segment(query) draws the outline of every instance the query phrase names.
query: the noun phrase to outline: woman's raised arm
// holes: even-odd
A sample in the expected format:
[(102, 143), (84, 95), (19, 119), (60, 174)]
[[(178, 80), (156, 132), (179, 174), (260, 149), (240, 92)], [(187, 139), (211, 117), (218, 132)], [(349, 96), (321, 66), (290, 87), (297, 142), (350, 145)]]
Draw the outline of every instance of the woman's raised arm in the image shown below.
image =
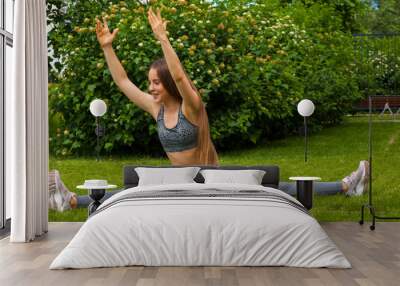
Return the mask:
[(161, 17), (160, 11), (158, 9), (156, 14), (150, 7), (148, 14), (148, 19), (155, 36), (161, 43), (161, 45), (168, 68), (183, 99), (183, 103), (185, 107), (185, 109), (189, 111), (189, 113), (197, 113), (200, 109), (201, 99), (192, 85), (183, 68), (177, 55), (172, 47), (170, 43), (167, 35), (166, 30), (167, 21), (164, 21)]
[(110, 32), (106, 21), (104, 19), (104, 26), (97, 18), (96, 32), (97, 38), (105, 56), (107, 64), (113, 79), (116, 84), (125, 95), (134, 103), (140, 108), (149, 113), (156, 119), (156, 111), (154, 107), (153, 101), (154, 101), (151, 95), (142, 91), (135, 85), (130, 81), (125, 70), (119, 60), (113, 49), (112, 44), (113, 41), (118, 32), (118, 29), (115, 29), (112, 33)]

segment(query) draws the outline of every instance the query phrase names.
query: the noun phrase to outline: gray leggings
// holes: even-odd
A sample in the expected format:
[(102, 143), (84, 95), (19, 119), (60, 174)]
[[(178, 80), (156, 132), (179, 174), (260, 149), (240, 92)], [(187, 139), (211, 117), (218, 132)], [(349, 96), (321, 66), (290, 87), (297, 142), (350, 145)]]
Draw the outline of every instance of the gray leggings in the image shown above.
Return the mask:
[[(318, 195), (334, 195), (342, 192), (342, 182), (340, 181), (338, 182), (314, 182), (314, 193)], [(297, 195), (296, 194), (296, 182), (279, 182), (279, 189), (293, 196)], [(89, 196), (78, 196), (78, 207), (87, 207), (92, 201)], [(102, 202), (110, 197), (115, 194), (121, 191), (120, 189), (115, 191), (106, 191), (105, 195), (101, 201)]]
[[(314, 182), (313, 187), (314, 185), (314, 193), (318, 195), (334, 195), (342, 192), (342, 183), (343, 182), (340, 181), (336, 182)], [(294, 182), (280, 182), (278, 188), (286, 193), (291, 194), (289, 195), (295, 196), (296, 194), (296, 183)]]

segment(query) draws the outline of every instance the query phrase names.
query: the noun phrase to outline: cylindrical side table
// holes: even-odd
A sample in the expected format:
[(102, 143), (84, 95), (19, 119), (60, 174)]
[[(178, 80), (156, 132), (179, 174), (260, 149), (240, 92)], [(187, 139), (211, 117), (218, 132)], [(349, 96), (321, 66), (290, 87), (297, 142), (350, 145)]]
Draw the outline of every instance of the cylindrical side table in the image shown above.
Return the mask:
[(100, 200), (104, 197), (106, 189), (110, 189), (118, 187), (116, 185), (96, 186), (80, 185), (76, 187), (79, 189), (87, 189), (88, 191), (88, 196), (94, 201), (89, 204), (88, 209), (88, 216), (89, 216), (94, 212), (95, 212), (100, 205), (101, 204)]
[(322, 179), (319, 177), (290, 177), (289, 179), (296, 182), (297, 199), (303, 204), (305, 208), (309, 210), (312, 208), (313, 202), (313, 182)]

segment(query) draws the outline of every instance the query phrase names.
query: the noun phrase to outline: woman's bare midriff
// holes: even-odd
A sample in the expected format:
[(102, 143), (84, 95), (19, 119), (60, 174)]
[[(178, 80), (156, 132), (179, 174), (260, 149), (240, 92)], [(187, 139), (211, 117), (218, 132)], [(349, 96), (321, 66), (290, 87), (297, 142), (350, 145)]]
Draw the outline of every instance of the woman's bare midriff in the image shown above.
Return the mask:
[(194, 148), (178, 152), (168, 152), (166, 153), (172, 165), (201, 165), (201, 162), (199, 162), (198, 153), (195, 151), (197, 151), (197, 147)]

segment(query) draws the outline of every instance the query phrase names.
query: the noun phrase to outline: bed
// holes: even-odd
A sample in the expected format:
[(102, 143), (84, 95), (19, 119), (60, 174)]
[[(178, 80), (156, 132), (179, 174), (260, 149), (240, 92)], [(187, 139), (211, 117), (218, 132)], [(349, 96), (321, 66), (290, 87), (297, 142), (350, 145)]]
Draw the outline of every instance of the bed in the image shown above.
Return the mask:
[[(138, 171), (149, 169), (164, 172), (175, 169), (170, 167), (148, 168), (136, 168), (139, 166), (125, 166), (124, 171), (125, 190), (106, 200), (84, 224), (72, 240), (52, 262), (49, 269), (112, 267), (136, 265), (153, 266), (273, 266), (351, 268), (350, 263), (327, 235), (320, 225), (296, 199), (277, 189), (279, 182), (279, 168), (275, 166), (251, 166), (247, 167), (231, 166), (216, 167), (204, 166), (196, 166), (199, 171), (192, 177), (192, 181), (175, 182), (172, 174), (164, 176), (161, 183), (157, 183), (158, 178), (150, 177), (151, 185), (139, 183), (147, 181), (143, 175), (139, 181)], [(258, 171), (259, 183), (237, 181), (241, 174)], [(231, 181), (220, 183), (221, 174), (211, 170), (224, 170), (229, 172)], [(233, 170), (238, 171), (232, 176)]]

